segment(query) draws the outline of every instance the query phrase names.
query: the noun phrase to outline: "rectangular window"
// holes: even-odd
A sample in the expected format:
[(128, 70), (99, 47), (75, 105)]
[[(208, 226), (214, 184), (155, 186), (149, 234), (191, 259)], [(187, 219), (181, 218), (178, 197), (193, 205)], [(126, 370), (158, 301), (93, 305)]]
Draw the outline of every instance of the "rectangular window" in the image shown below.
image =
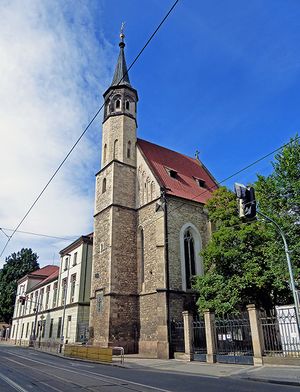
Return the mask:
[(58, 282), (55, 282), (53, 286), (53, 302), (52, 306), (53, 308), (56, 307), (57, 295), (58, 286)]
[(33, 306), (33, 293), (31, 293), (29, 303), (29, 312), (30, 314)]
[(32, 322), (31, 327), (31, 336), (33, 336), (34, 330), (34, 322)]
[(62, 317), (59, 317), (58, 321), (57, 334), (57, 338), (60, 338), (61, 334)]
[(71, 295), (70, 293), (71, 299), (71, 303), (75, 302), (74, 301), (75, 290), (76, 282), (76, 274), (73, 274), (71, 277)]
[(39, 310), (43, 310), (43, 305), (44, 293), (44, 289), (45, 288), (41, 289), (40, 293), (39, 304)]
[(68, 268), (69, 260), (69, 257), (66, 257), (65, 259), (64, 270), (65, 272)]
[(15, 325), (13, 325), (12, 336), (13, 339), (14, 337), (15, 329)]
[(24, 323), (22, 324), (21, 335), (21, 340), (23, 338), (24, 328)]
[(45, 305), (45, 309), (48, 309), (49, 305), (49, 301), (50, 289), (50, 285), (48, 285), (46, 289), (46, 294)]
[(103, 310), (103, 301), (104, 297), (103, 294), (103, 290), (101, 291), (96, 294), (96, 308), (98, 313), (101, 314)]
[(37, 326), (37, 330), (36, 337), (38, 338), (40, 336), (41, 328), (41, 321), (38, 321)]
[(53, 328), (53, 319), (50, 320), (49, 334), (49, 338), (52, 338)]
[(70, 336), (71, 320), (71, 316), (68, 316), (67, 321), (67, 325), (66, 338), (69, 338)]
[(28, 337), (29, 327), (29, 323), (28, 321), (26, 328), (26, 333), (25, 337), (27, 338)]
[(41, 335), (43, 339), (45, 336), (46, 322), (46, 320), (43, 320), (41, 324)]
[(65, 297), (67, 289), (67, 278), (65, 278), (62, 280), (61, 293), (61, 305), (64, 305), (65, 303)]
[(75, 252), (73, 256), (73, 266), (77, 265), (77, 252)]

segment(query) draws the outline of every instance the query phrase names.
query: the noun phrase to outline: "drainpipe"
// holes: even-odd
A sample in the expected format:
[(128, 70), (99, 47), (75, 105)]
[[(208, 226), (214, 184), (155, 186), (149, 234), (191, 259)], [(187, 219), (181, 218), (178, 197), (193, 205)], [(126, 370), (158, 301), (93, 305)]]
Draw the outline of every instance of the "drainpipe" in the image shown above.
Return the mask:
[(161, 195), (163, 200), (164, 216), (164, 234), (165, 242), (164, 246), (165, 266), (166, 285), (167, 319), (168, 334), (169, 350), (169, 359), (171, 356), (171, 333), (170, 312), (170, 288), (169, 267), (169, 257), (168, 236), (168, 214), (167, 201), (166, 194), (165, 190), (161, 190)]

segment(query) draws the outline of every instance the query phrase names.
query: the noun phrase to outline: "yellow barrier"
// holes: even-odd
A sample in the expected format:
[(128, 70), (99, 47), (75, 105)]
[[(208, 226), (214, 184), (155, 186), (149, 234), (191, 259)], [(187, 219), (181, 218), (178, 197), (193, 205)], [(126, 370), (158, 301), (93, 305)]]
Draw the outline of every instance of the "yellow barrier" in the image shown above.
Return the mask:
[(79, 346), (71, 345), (67, 344), (66, 346), (65, 344), (64, 354), (65, 356), (84, 359), (89, 359), (95, 361), (103, 362), (107, 362), (111, 363), (112, 361), (112, 349), (110, 348), (106, 348), (91, 346)]

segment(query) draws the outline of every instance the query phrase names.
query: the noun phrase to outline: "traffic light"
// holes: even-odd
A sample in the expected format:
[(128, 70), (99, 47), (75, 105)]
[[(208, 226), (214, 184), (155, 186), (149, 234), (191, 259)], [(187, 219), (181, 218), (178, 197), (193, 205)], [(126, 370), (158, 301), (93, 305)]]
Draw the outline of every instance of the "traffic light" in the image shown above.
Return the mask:
[(245, 185), (241, 184), (235, 183), (235, 191), (236, 195), (239, 200), (239, 216), (248, 220), (252, 220), (256, 218), (256, 206), (255, 193), (254, 188), (250, 186), (246, 187)]

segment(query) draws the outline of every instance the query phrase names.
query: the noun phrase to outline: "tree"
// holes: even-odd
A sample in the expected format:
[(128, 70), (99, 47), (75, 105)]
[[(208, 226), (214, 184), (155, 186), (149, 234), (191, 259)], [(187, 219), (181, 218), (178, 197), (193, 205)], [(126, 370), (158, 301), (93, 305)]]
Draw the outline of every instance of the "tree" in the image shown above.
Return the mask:
[(269, 257), (269, 246), (273, 238), (268, 226), (264, 222), (258, 221), (247, 223), (242, 222), (238, 217), (237, 204), (235, 195), (224, 187), (216, 190), (207, 205), (209, 216), (214, 228), (211, 240), (202, 253), (205, 275), (196, 277), (194, 287), (199, 293), (198, 306), (201, 311), (208, 308), (220, 313), (232, 312), (245, 307), (248, 303), (254, 303), (259, 306), (269, 309), (275, 304), (286, 301), (289, 296), (289, 292), (284, 261), (277, 262)]
[[(291, 253), (290, 254), (294, 269), (296, 279), (300, 288), (300, 214), (300, 146), (299, 137), (297, 134), (275, 157), (275, 161), (273, 164), (273, 173), (266, 177), (258, 174), (258, 180), (255, 185), (257, 198), (259, 201), (259, 209), (276, 221), (285, 233)], [(279, 258), (285, 258), (281, 237), (271, 224), (269, 229), (272, 233), (274, 240), (270, 249), (269, 257), (278, 259)]]
[(5, 263), (3, 267), (0, 271), (0, 319), (8, 323), (10, 323), (13, 316), (14, 305), (17, 292), (17, 284), (18, 280), (27, 274), (36, 270), (40, 267), (37, 261), (38, 257), (36, 253), (33, 253), (31, 249), (23, 249), (17, 253), (13, 253), (8, 257), (6, 258)]

